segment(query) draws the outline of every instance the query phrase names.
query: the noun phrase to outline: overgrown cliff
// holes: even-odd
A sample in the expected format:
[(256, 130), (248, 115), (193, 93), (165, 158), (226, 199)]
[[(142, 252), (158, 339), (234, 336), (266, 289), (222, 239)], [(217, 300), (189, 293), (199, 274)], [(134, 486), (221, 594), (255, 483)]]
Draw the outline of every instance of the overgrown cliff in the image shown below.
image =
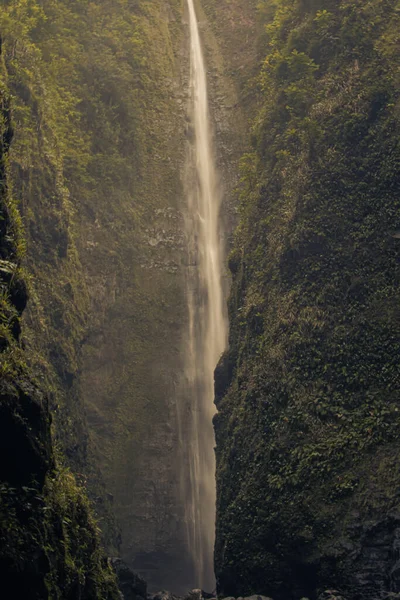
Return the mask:
[(50, 431), (51, 420), (49, 410), (47, 390), (35, 380), (27, 363), (29, 354), (21, 343), (21, 316), (26, 306), (28, 295), (21, 264), (24, 248), (20, 214), (9, 182), (10, 168), (8, 156), (13, 135), (12, 112), (6, 69), (1, 61), (0, 70), (0, 287), (1, 300), (0, 323), (0, 568), (2, 597), (20, 599), (30, 598), (39, 600), (50, 599), (82, 598), (88, 600), (118, 600), (119, 594), (115, 576), (107, 561), (99, 542), (99, 530), (86, 494), (56, 454)]
[(230, 348), (216, 370), (217, 416), (215, 420), (217, 443), (217, 519), (216, 570), (220, 592), (229, 595), (263, 592), (277, 598), (314, 597), (317, 590), (334, 584), (353, 598), (377, 598), (400, 590), (399, 537), (400, 380), (399, 373), (400, 330), (399, 287), (400, 146), (399, 47), (400, 7), (398, 1), (264, 0), (259, 4), (259, 17), (264, 23), (264, 59), (253, 89), (260, 106), (252, 128), (252, 149), (241, 160), (240, 222), (230, 259), (233, 284), (229, 307), (231, 325)]
[[(153, 586), (185, 590), (193, 584), (187, 552), (184, 512), (179, 490), (177, 417), (176, 402), (181, 390), (184, 337), (187, 315), (184, 293), (189, 248), (184, 237), (184, 174), (186, 139), (192, 134), (187, 117), (189, 56), (184, 3), (179, 0), (104, 0), (94, 3), (87, 0), (5, 0), (0, 15), (7, 83), (13, 102), (15, 136), (9, 158), (9, 183), (24, 218), (27, 251), (24, 264), (32, 276), (29, 306), (24, 315), (23, 337), (29, 364), (48, 393), (53, 418), (53, 432), (72, 470), (84, 476), (101, 520), (102, 533), (110, 555), (120, 551), (131, 566), (145, 574)], [(240, 111), (232, 81), (211, 29), (204, 31), (208, 52), (214, 120), (217, 127), (218, 157), (225, 186), (229, 190), (236, 182), (235, 159), (239, 155), (244, 128), (235, 133)]]
[[(186, 311), (184, 283), (188, 260), (183, 224), (185, 207), (183, 177), (185, 142), (193, 133), (187, 118), (188, 50), (184, 3), (179, 0), (4, 0), (0, 14), (0, 30), (4, 39), (0, 86), (2, 109), (0, 256), (1, 301), (0, 354), (1, 396), (0, 449), (9, 459), (1, 461), (0, 514), (0, 568), (5, 586), (14, 586), (14, 597), (61, 598), (115, 598), (115, 581), (101, 551), (91, 505), (60, 457), (89, 484), (109, 552), (116, 552), (121, 541), (112, 513), (123, 531), (122, 555), (155, 585), (180, 590), (191, 585), (191, 565), (185, 549), (185, 527), (177, 468), (176, 404), (181, 388)], [(248, 116), (254, 115), (249, 150), (242, 159), (239, 215), (229, 192), (224, 203), (226, 234), (240, 220), (229, 261), (233, 282), (229, 306), (231, 326), (230, 347), (216, 371), (218, 489), (216, 563), (219, 590), (226, 594), (266, 593), (287, 600), (333, 585), (353, 599), (385, 597), (400, 590), (399, 435), (399, 208), (400, 158), (399, 43), (400, 7), (397, 0), (205, 0), (196, 3), (206, 57), (218, 163), (226, 192), (237, 182), (236, 158), (243, 148)], [(54, 452), (48, 408), (54, 414), (52, 432), (61, 450)], [(27, 298), (27, 272), (31, 299), (20, 323)]]
[(27, 237), (26, 267), (33, 274), (31, 300), (25, 320), (24, 335), (33, 368), (50, 391), (50, 403), (54, 416), (54, 432), (73, 470), (88, 476), (88, 488), (96, 502), (109, 552), (116, 552), (121, 540), (111, 515), (117, 513), (119, 527), (124, 530), (122, 553), (131, 562), (138, 554), (144, 556), (135, 567), (152, 572), (155, 558), (163, 577), (169, 577), (168, 555), (179, 552), (181, 517), (176, 511), (176, 474), (173, 467), (174, 431), (170, 424), (175, 412), (176, 373), (179, 369), (180, 325), (183, 299), (180, 266), (183, 261), (181, 217), (177, 207), (182, 194), (179, 171), (185, 128), (184, 108), (176, 59), (182, 39), (179, 1), (132, 2), (31, 1), (27, 2), (5, 2), (0, 16), (9, 86), (14, 106), (15, 138), (10, 154), (10, 182), (22, 211)]

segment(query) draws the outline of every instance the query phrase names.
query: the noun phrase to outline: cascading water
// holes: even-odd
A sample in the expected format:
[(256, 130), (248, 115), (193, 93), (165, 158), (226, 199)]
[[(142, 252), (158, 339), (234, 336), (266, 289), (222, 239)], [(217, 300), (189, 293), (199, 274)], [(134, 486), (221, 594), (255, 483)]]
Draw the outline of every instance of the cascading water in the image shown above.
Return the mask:
[[(213, 561), (215, 530), (215, 462), (214, 449), (215, 443), (212, 418), (215, 413), (214, 398), (214, 370), (220, 357), (226, 346), (227, 332), (222, 283), (222, 255), (219, 216), (221, 201), (215, 168), (208, 100), (206, 72), (195, 8), (192, 0), (187, 0), (190, 26), (190, 115), (193, 131), (188, 154), (188, 175), (187, 180), (188, 211), (186, 221), (186, 230), (189, 243), (189, 263), (187, 285), (189, 328), (185, 358), (185, 371), (186, 377), (185, 394), (186, 400), (180, 408), (181, 449), (184, 454), (185, 471), (182, 475), (187, 529), (187, 539), (194, 566), (195, 585), (212, 591), (215, 584)], [(186, 433), (182, 437), (183, 425)]]

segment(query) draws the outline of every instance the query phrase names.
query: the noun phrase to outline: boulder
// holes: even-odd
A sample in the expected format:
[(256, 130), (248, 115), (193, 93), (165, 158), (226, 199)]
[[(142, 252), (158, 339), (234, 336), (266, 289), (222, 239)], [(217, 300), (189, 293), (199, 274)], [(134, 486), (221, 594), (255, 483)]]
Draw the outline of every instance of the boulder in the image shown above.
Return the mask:
[(156, 594), (148, 596), (148, 600), (177, 600), (177, 597), (172, 594), (171, 592), (163, 590), (164, 591), (157, 592)]
[(120, 591), (124, 600), (146, 600), (147, 596), (147, 585), (145, 581), (131, 570), (121, 558), (111, 558), (110, 563), (117, 576), (119, 588)]
[(326, 590), (318, 596), (318, 600), (347, 600), (341, 594), (339, 591), (335, 590)]
[(210, 600), (214, 598), (214, 594), (205, 592), (204, 590), (198, 589), (193, 589), (187, 593), (184, 597), (183, 600)]
[(260, 595), (251, 595), (253, 596), (245, 597), (244, 600), (273, 600), (269, 597), (268, 597)]

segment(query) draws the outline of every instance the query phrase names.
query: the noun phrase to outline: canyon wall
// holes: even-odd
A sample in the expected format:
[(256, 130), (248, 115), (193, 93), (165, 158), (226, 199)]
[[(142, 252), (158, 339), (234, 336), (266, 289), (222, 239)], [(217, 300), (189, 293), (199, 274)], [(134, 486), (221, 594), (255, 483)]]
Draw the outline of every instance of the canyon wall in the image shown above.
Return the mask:
[[(226, 292), (232, 283), (229, 304), (230, 344), (216, 371), (217, 508), (216, 571), (219, 592), (228, 595), (263, 593), (281, 599), (316, 596), (320, 588), (339, 587), (351, 598), (385, 598), (400, 591), (399, 550), (399, 307), (399, 103), (398, 12), (395, 0), (251, 0), (202, 0), (195, 3), (206, 61), (212, 122), (223, 197), (224, 241), (231, 273), (223, 273)], [(36, 588), (38, 597), (52, 586), (56, 598), (62, 586), (72, 595), (86, 588), (87, 597), (116, 597), (115, 582), (100, 548), (90, 504), (63, 461), (75, 472), (94, 500), (108, 554), (119, 553), (155, 587), (184, 591), (193, 585), (193, 559), (187, 554), (184, 509), (179, 491), (177, 404), (182, 399), (185, 338), (188, 322), (185, 283), (190, 263), (185, 228), (185, 153), (194, 131), (188, 115), (189, 39), (186, 4), (179, 0), (21, 1), (3, 1), (0, 22), (2, 41), (1, 87), (2, 114), (1, 263), (2, 310), (1, 351), (3, 450), (12, 457), (13, 440), (18, 440), (17, 460), (3, 463), (0, 509), (15, 515), (13, 527), (4, 529), (8, 541), (0, 567)], [(39, 537), (21, 533), (27, 519), (41, 530)], [(21, 571), (33, 555), (33, 573)], [(21, 548), (22, 564), (11, 548)], [(26, 463), (17, 482), (11, 478)], [(21, 320), (29, 288), (30, 300)]]
[(115, 576), (100, 545), (98, 529), (91, 506), (84, 489), (66, 467), (55, 446), (51, 434), (51, 416), (49, 410), (49, 389), (35, 379), (35, 374), (29, 367), (30, 352), (21, 341), (21, 317), (28, 301), (27, 275), (22, 265), (24, 243), (21, 215), (13, 193), (9, 158), (14, 134), (12, 119), (13, 100), (9, 90), (10, 76), (2, 54), (2, 39), (0, 38), (0, 292), (0, 560), (1, 592), (3, 596), (18, 599), (30, 598), (40, 600), (74, 598), (116, 600), (120, 597)]
[[(189, 36), (185, 3), (175, 0), (158, 0), (151, 2), (45, 2), (5, 2), (0, 18), (5, 60), (13, 102), (14, 142), (10, 152), (9, 182), (23, 217), (27, 250), (24, 264), (29, 274), (30, 302), (24, 314), (23, 340), (31, 370), (47, 393), (53, 418), (53, 434), (72, 469), (86, 482), (100, 520), (104, 541), (110, 554), (121, 553), (128, 563), (147, 577), (151, 586), (183, 591), (193, 586), (192, 560), (187, 555), (183, 504), (179, 491), (177, 416), (176, 404), (183, 392), (182, 381), (184, 338), (187, 330), (186, 275), (189, 261), (184, 229), (185, 210), (184, 177), (186, 143), (192, 132), (188, 118)], [(217, 19), (207, 18), (198, 2), (201, 31), (206, 50), (213, 122), (226, 216), (226, 244), (235, 219), (231, 190), (238, 180), (235, 165), (243, 149), (246, 126), (237, 97), (238, 89), (215, 27)]]
[(316, 597), (317, 591), (332, 587), (352, 599), (388, 597), (400, 591), (398, 555), (399, 509), (399, 323), (399, 140), (399, 60), (397, 51), (399, 18), (396, 2), (284, 1), (259, 3), (259, 17), (265, 24), (259, 41), (265, 52), (253, 90), (259, 107), (252, 126), (252, 146), (241, 162), (240, 220), (229, 262), (233, 278), (229, 307), (231, 329), (229, 350), (216, 370), (217, 511), (216, 574), (220, 593), (227, 595), (258, 593), (278, 598)]
[(180, 56), (183, 33), (180, 2), (121, 3), (45, 3), (8, 3), (0, 25), (4, 34), (5, 57), (14, 101), (15, 142), (10, 153), (10, 178), (23, 215), (27, 241), (27, 269), (32, 273), (31, 300), (25, 319), (24, 342), (29, 348), (33, 370), (49, 391), (55, 435), (73, 470), (85, 477), (99, 516), (109, 553), (121, 553), (158, 586), (174, 582), (181, 567), (174, 555), (184, 556), (181, 531), (182, 520), (176, 498), (177, 474), (175, 468), (175, 392), (180, 365), (180, 352), (184, 306), (182, 274), (185, 252), (179, 203), (183, 200), (180, 173), (185, 135), (185, 94), (180, 87)]

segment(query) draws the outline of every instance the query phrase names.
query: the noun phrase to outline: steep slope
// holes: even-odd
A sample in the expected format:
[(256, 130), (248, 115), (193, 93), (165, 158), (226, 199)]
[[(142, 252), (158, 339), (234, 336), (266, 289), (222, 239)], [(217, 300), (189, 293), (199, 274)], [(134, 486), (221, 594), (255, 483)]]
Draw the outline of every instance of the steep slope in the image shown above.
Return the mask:
[[(177, 466), (178, 443), (176, 402), (182, 392), (183, 353), (187, 311), (185, 296), (186, 271), (190, 268), (187, 241), (184, 235), (184, 173), (186, 142), (192, 132), (187, 118), (189, 58), (185, 6), (180, 0), (127, 0), (5, 1), (0, 14), (0, 29), (3, 33), (5, 62), (14, 105), (15, 139), (10, 152), (9, 180), (23, 215), (27, 237), (26, 265), (33, 276), (30, 303), (24, 317), (24, 343), (29, 349), (29, 364), (50, 393), (49, 399), (54, 418), (54, 433), (73, 471), (84, 475), (102, 521), (103, 536), (110, 553), (116, 553), (120, 544), (123, 557), (154, 586), (185, 590), (193, 584), (186, 548), (186, 529)], [(233, 166), (242, 149), (244, 127), (237, 133), (241, 112), (228, 66), (218, 49), (218, 40), (201, 16), (207, 49), (219, 162), (226, 191), (237, 183), (237, 171)]]
[(264, 592), (278, 598), (313, 596), (318, 588), (338, 585), (353, 598), (378, 598), (383, 591), (400, 592), (398, 559), (399, 501), (399, 352), (400, 348), (399, 275), (399, 192), (400, 170), (399, 124), (399, 57), (398, 52), (399, 4), (395, 1), (262, 1), (258, 10), (266, 25), (265, 57), (255, 90), (261, 105), (252, 130), (253, 150), (243, 157), (240, 223), (230, 261), (233, 283), (229, 309), (231, 324), (230, 348), (215, 372), (218, 413), (215, 422), (217, 441), (217, 523), (216, 568), (220, 591), (226, 595)]
[(0, 290), (1, 297), (0, 328), (0, 568), (2, 597), (21, 599), (30, 598), (38, 600), (76, 598), (91, 600), (117, 600), (119, 593), (114, 575), (99, 544), (99, 534), (88, 499), (73, 477), (55, 455), (50, 429), (50, 417), (47, 397), (34, 379), (26, 362), (29, 357), (20, 342), (21, 327), (20, 319), (27, 302), (27, 291), (21, 266), (23, 239), (20, 216), (8, 182), (9, 172), (8, 154), (13, 135), (12, 115), (6, 70), (1, 62), (0, 69)]
[[(34, 276), (32, 298), (26, 320), (25, 342), (31, 347), (32, 366), (51, 390), (51, 407), (55, 415), (55, 432), (74, 470), (89, 476), (89, 487), (103, 521), (104, 536), (112, 553), (120, 541), (110, 516), (113, 508), (119, 517), (119, 526), (125, 531), (122, 552), (131, 562), (137, 554), (158, 550), (158, 563), (179, 544), (181, 515), (173, 515), (177, 492), (173, 453), (175, 435), (170, 425), (179, 360), (183, 295), (179, 269), (183, 259), (181, 227), (177, 203), (182, 194), (179, 170), (185, 126), (175, 58), (181, 41), (180, 2), (58, 2), (47, 0), (40, 2), (6, 2), (0, 17), (10, 88), (14, 98), (15, 139), (10, 155), (10, 180), (24, 217), (27, 234), (27, 265)], [(108, 485), (106, 495), (101, 479)]]

